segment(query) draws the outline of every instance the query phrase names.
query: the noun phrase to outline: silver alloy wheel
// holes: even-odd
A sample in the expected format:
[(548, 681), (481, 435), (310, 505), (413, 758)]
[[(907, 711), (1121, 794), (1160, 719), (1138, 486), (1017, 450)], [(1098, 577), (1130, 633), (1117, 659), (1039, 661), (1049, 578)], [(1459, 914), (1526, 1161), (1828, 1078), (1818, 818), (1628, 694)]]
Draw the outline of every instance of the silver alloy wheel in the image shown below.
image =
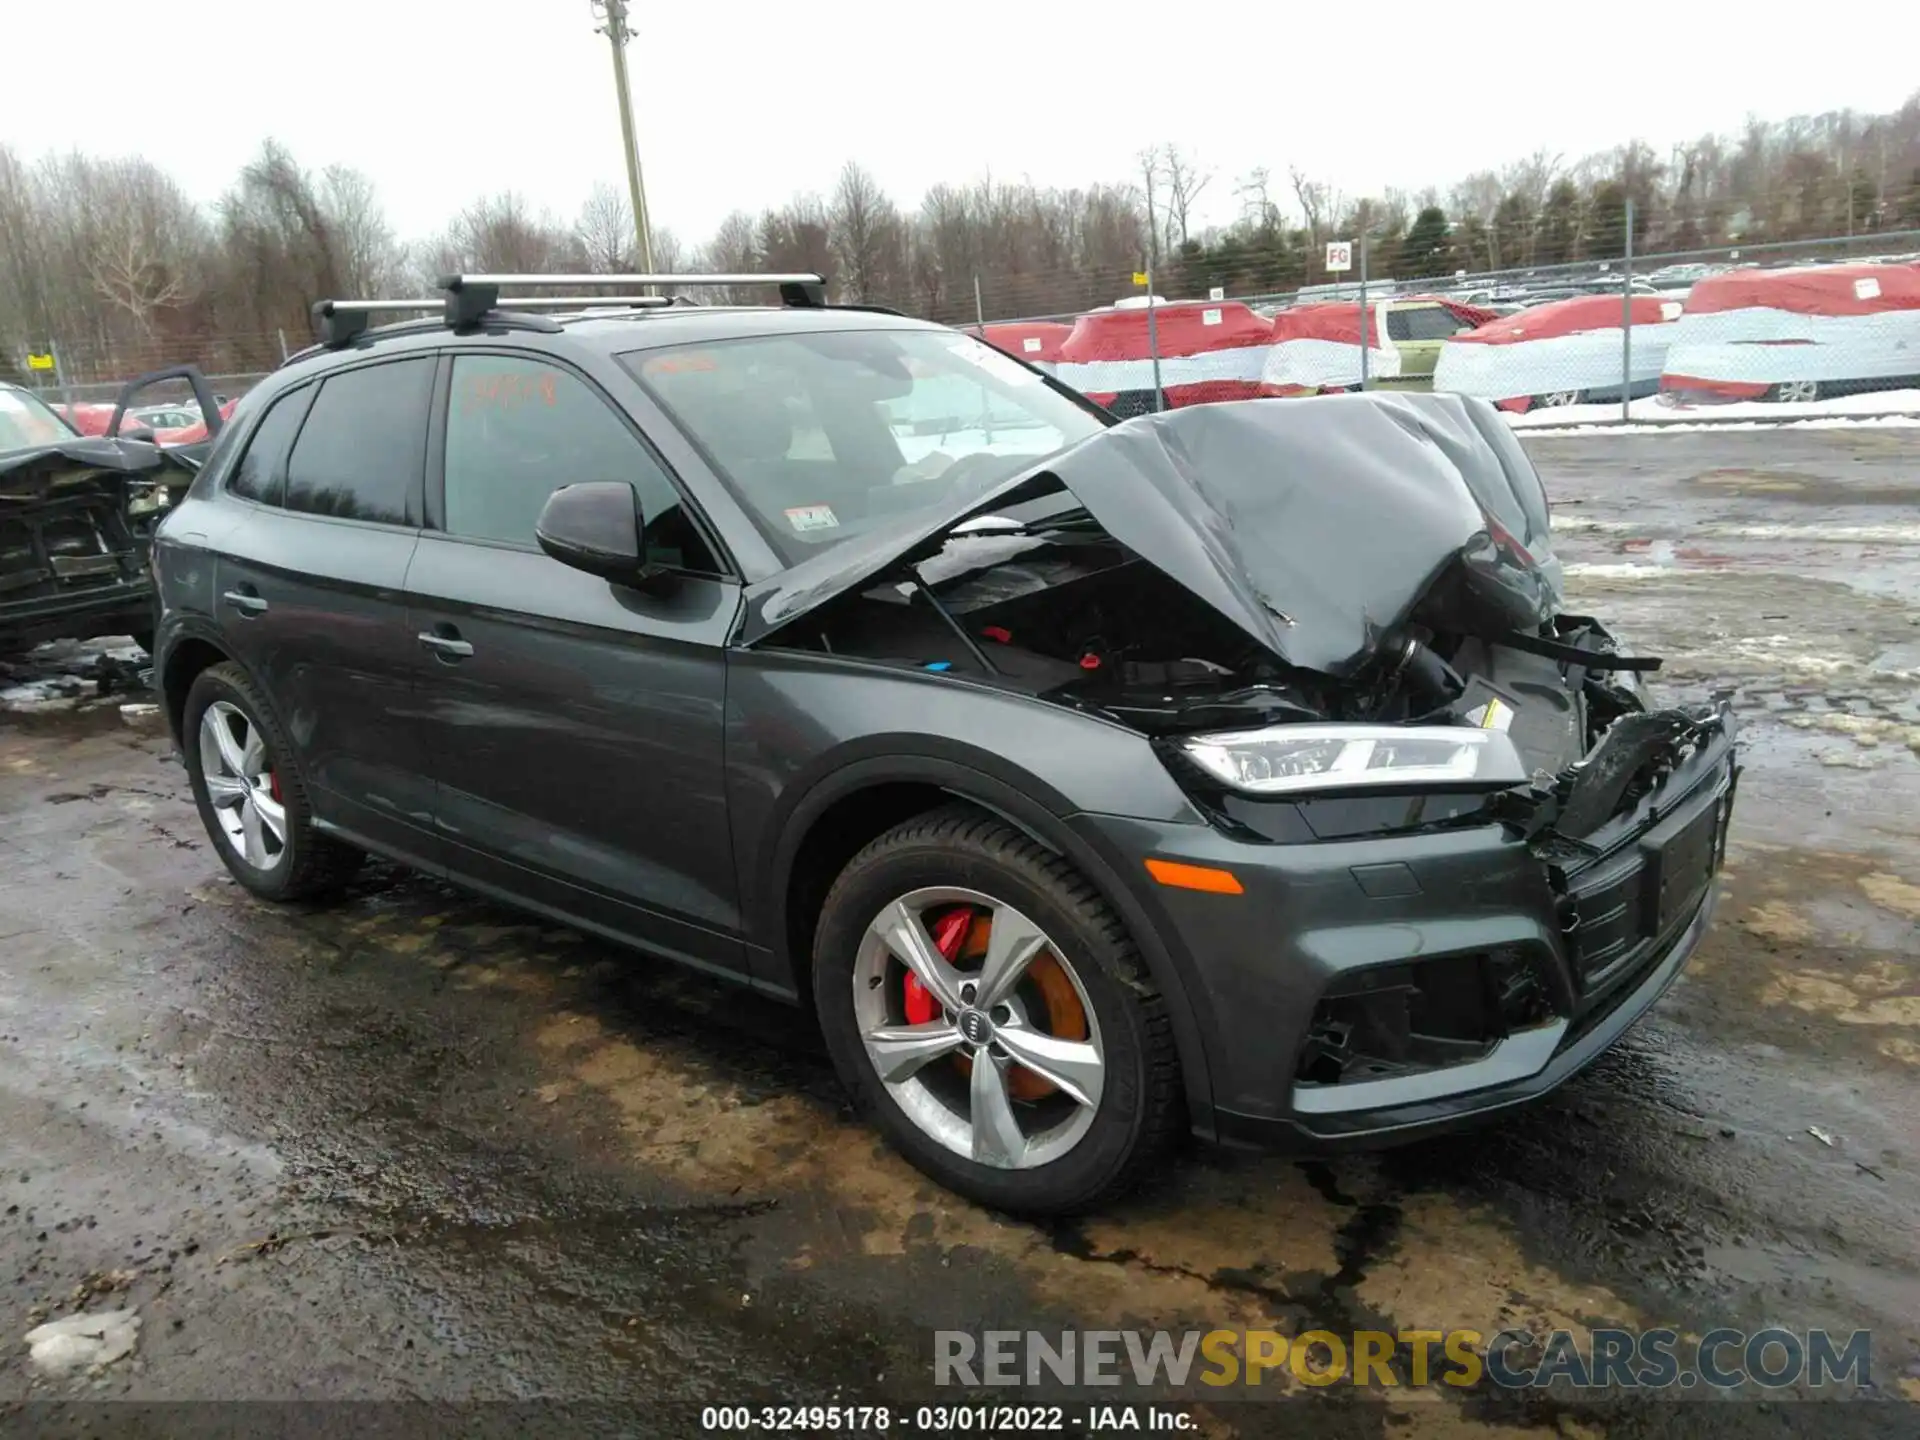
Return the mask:
[(1778, 401), (1789, 403), (1811, 403), (1818, 398), (1818, 382), (1807, 380), (1781, 382), (1774, 388)]
[(213, 813), (231, 849), (258, 870), (272, 870), (285, 858), (287, 843), (287, 821), (284, 805), (273, 796), (273, 779), (259, 727), (238, 706), (217, 699), (203, 712), (198, 739), (202, 772)]
[[(912, 891), (881, 909), (863, 936), (853, 969), (855, 1021), (869, 1060), (894, 1100), (919, 1129), (954, 1153), (997, 1169), (1032, 1169), (1059, 1159), (1075, 1147), (1091, 1127), (1104, 1090), (1104, 1049), (1092, 1004), (1070, 962), (1044, 932), (1019, 910), (975, 890), (941, 887)], [(1019, 985), (1040, 955), (1049, 954), (1071, 984), (1086, 1019), (1087, 1037), (1081, 1041), (1053, 1035), (1036, 1023)], [(992, 917), (987, 947), (978, 971), (964, 971), (942, 956), (925, 921), (928, 912), (958, 905), (974, 906)], [(895, 962), (916, 977), (943, 1013), (925, 1024), (908, 1023), (894, 1003), (900, 992)], [(1022, 1068), (1055, 1088), (1044, 1104), (1015, 1103), (1009, 1072)], [(971, 1059), (971, 1075), (929, 1063), (959, 1054)]]
[(1575, 390), (1552, 392), (1541, 395), (1539, 402), (1541, 408), (1561, 408), (1578, 404), (1582, 392)]

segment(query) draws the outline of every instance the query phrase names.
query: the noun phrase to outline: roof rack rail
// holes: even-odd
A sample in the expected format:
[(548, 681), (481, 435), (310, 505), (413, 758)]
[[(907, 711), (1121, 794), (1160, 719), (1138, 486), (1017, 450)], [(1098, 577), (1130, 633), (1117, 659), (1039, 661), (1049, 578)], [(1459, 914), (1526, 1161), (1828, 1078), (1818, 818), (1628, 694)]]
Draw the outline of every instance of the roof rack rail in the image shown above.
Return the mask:
[(498, 306), (502, 287), (559, 286), (593, 287), (615, 285), (647, 287), (732, 286), (768, 285), (777, 287), (783, 305), (794, 308), (826, 308), (826, 289), (820, 276), (812, 273), (718, 273), (712, 274), (451, 274), (440, 277), (438, 287), (447, 293), (447, 322), (456, 328), (477, 323), (480, 317)]
[(541, 310), (649, 308), (667, 308), (679, 305), (690, 305), (695, 303), (680, 296), (646, 295), (616, 295), (610, 296), (577, 295), (557, 297), (512, 297), (512, 306), (517, 310)]
[(511, 322), (530, 329), (556, 332), (560, 326), (543, 315), (519, 312), (629, 308), (658, 308), (696, 303), (683, 297), (649, 294), (513, 296), (513, 313), (499, 308), (502, 287), (629, 286), (656, 287), (776, 285), (783, 305), (798, 308), (826, 308), (825, 284), (813, 273), (770, 274), (729, 273), (721, 274), (450, 274), (439, 278), (440, 297), (411, 299), (321, 300), (310, 307), (319, 345), (327, 349), (344, 349), (366, 332), (376, 315), (441, 312), (441, 323), (453, 330), (471, 328), (485, 319)]
[(444, 308), (444, 298), (426, 299), (358, 300), (321, 300), (310, 308), (318, 342), (324, 347), (331, 349), (344, 348), (367, 329), (376, 315), (434, 311)]

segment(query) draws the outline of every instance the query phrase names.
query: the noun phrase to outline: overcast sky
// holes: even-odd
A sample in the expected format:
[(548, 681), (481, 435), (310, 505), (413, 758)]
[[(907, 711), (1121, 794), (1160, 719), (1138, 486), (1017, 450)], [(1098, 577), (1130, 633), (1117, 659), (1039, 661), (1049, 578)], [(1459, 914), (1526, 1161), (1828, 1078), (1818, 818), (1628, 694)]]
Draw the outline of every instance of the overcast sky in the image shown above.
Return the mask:
[[(1734, 131), (1750, 111), (1772, 118), (1836, 108), (1888, 110), (1920, 84), (1913, 5), (1856, 0), (1782, 29), (1749, 5), (1693, 22), (1674, 9), (1598, 5), (1153, 3), (1124, 0), (888, 0), (632, 1), (637, 38), (629, 50), (649, 199), (656, 221), (697, 242), (730, 210), (778, 203), (797, 190), (828, 190), (843, 159), (857, 157), (906, 205), (934, 182), (993, 175), (1063, 185), (1127, 177), (1142, 146), (1177, 140), (1218, 173), (1202, 204), (1210, 221), (1231, 218), (1233, 177), (1263, 164), (1281, 181), (1292, 164), (1351, 193), (1446, 183), (1544, 146), (1573, 158), (1638, 136), (1660, 147), (1711, 130)], [(475, 195), (510, 188), (570, 219), (596, 180), (624, 183), (609, 51), (585, 0), (95, 0), (85, 5), (0, 1), (0, 137), (31, 156), (72, 147), (102, 155), (142, 153), (170, 170), (197, 199), (214, 200), (265, 136), (278, 137), (307, 165), (349, 164), (372, 176), (403, 239), (429, 235)]]

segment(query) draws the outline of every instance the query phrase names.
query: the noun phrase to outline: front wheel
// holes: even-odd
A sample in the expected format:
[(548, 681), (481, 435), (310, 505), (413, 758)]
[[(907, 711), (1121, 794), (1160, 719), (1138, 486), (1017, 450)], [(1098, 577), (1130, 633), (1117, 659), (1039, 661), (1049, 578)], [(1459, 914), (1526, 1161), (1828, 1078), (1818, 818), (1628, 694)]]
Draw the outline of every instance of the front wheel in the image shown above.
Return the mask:
[(1566, 390), (1557, 392), (1548, 392), (1539, 396), (1536, 401), (1537, 408), (1564, 408), (1580, 403), (1582, 392), (1578, 390)]
[(1819, 399), (1820, 389), (1818, 382), (1809, 380), (1782, 382), (1774, 386), (1770, 398), (1778, 402), (1791, 403), (1810, 403)]
[(1168, 1151), (1184, 1127), (1184, 1103), (1167, 1012), (1122, 924), (1072, 866), (1012, 828), (970, 807), (951, 807), (908, 821), (870, 844), (847, 866), (827, 898), (818, 929), (812, 980), (816, 1006), (835, 1065), (858, 1107), (912, 1163), (949, 1188), (997, 1209), (1030, 1214), (1072, 1213), (1094, 1207), (1129, 1188)]

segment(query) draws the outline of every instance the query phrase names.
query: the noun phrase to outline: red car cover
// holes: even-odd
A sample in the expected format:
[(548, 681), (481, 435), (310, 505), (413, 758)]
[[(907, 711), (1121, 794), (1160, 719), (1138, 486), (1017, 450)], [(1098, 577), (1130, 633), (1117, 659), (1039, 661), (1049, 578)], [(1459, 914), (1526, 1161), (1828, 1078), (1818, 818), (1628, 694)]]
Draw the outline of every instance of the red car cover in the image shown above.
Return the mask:
[[(1623, 303), (1619, 295), (1597, 294), (1549, 302), (1453, 335), (1443, 345), (1435, 371), (1435, 390), (1489, 398), (1508, 410), (1525, 411), (1538, 396), (1599, 390), (1618, 395), (1623, 355), (1622, 333)], [(1651, 295), (1631, 299), (1634, 384), (1650, 385), (1661, 377), (1669, 343), (1683, 311), (1680, 300)]]
[(1071, 332), (1071, 325), (1056, 322), (1025, 321), (987, 324), (981, 336), (990, 345), (1050, 372), (1056, 368), (1062, 346)]
[[(1153, 305), (1161, 384), (1170, 407), (1256, 397), (1272, 333), (1272, 325), (1241, 302), (1179, 301)], [(1055, 377), (1104, 405), (1123, 392), (1152, 392), (1154, 370), (1149, 332), (1149, 306), (1102, 309), (1077, 318), (1061, 348)]]
[(1761, 400), (1784, 384), (1817, 386), (1838, 393), (1920, 384), (1920, 265), (1850, 264), (1731, 272), (1699, 281), (1690, 292), (1662, 374), (1661, 390), (1691, 397), (1720, 400)]

